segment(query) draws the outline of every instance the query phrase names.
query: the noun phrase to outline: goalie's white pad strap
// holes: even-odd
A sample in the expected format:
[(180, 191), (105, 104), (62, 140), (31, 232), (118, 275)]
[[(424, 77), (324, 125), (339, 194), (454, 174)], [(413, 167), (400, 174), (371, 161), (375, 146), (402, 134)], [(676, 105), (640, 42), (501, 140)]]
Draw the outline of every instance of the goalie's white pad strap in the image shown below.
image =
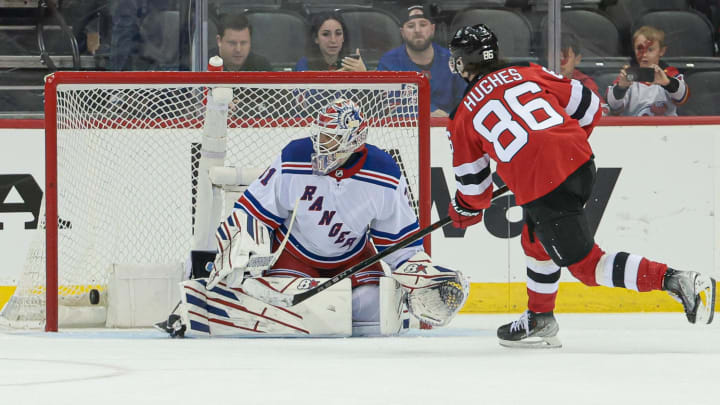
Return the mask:
[[(223, 186), (245, 186), (250, 185), (253, 181), (261, 176), (265, 170), (264, 168), (240, 167), (212, 167), (209, 171), (209, 178), (214, 185)], [(231, 204), (229, 206), (231, 207), (235, 204)]]
[(207, 106), (208, 110), (216, 110), (227, 111), (229, 105), (232, 101), (233, 97), (233, 89), (225, 87), (220, 87), (216, 88), (213, 88), (208, 94)]
[(408, 318), (404, 303), (404, 293), (399, 283), (390, 277), (379, 277), (379, 285), (369, 284), (362, 285), (353, 289), (353, 323), (352, 336), (391, 336), (398, 335), (403, 329), (407, 329), (403, 322)]
[(379, 281), (380, 299), (380, 334), (383, 336), (390, 336), (399, 334), (403, 329), (407, 329), (409, 325), (403, 325), (407, 318), (407, 312), (404, 297), (405, 293), (399, 283), (391, 277), (381, 277)]
[[(203, 278), (180, 283), (182, 303), (176, 312), (180, 315), (187, 328), (185, 336), (203, 337), (220, 336), (314, 336), (347, 337), (351, 335), (351, 290), (350, 280), (344, 280), (323, 292), (291, 308), (283, 308), (275, 307), (246, 295), (238, 288), (230, 288), (222, 282), (210, 291), (205, 289), (206, 282)], [(313, 284), (324, 281), (324, 279), (310, 279), (267, 277), (262, 279), (275, 289), (298, 293), (310, 288)]]

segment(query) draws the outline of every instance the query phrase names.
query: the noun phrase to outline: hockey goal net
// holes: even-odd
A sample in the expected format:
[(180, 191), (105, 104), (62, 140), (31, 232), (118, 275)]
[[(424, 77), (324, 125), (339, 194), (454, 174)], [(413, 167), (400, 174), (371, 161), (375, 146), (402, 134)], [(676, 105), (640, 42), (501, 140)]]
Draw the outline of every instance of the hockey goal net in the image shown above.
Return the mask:
[(109, 268), (115, 263), (148, 264), (181, 263), (188, 257), (193, 236), (201, 135), (205, 122), (207, 88), (231, 87), (234, 93), (227, 120), (227, 166), (265, 168), (289, 140), (309, 136), (308, 126), (320, 107), (337, 97), (349, 98), (358, 103), (369, 123), (368, 142), (387, 150), (396, 159), (408, 181), (411, 201), (423, 226), (429, 225), (430, 197), (429, 136), (429, 86), (426, 79), (417, 73), (375, 72), (285, 72), (281, 73), (213, 72), (59, 72), (46, 78), (45, 96), (46, 160), (46, 189), (37, 242), (32, 246), (14, 294), (2, 312), (3, 322), (15, 326), (39, 326), (50, 332), (58, 329), (58, 306), (76, 307), (90, 304), (89, 293), (93, 290), (102, 292), (107, 283)]

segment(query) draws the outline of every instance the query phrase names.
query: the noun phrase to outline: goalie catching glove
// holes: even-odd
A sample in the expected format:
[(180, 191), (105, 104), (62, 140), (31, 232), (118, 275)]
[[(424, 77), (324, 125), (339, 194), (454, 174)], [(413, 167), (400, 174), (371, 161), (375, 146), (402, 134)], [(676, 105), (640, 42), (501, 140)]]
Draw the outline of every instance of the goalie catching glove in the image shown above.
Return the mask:
[[(270, 233), (267, 227), (241, 210), (236, 209), (218, 228), (216, 234), (218, 253), (214, 262), (207, 263), (206, 270), (210, 272), (206, 288), (209, 290), (213, 288), (219, 283), (224, 280), (229, 287), (239, 287), (243, 280), (251, 256), (265, 256), (270, 255), (271, 245)], [(260, 274), (252, 274), (255, 276)]]
[(398, 281), (407, 293), (408, 310), (414, 316), (421, 321), (434, 326), (445, 326), (450, 322), (463, 306), (469, 294), (469, 284), (463, 273), (438, 266), (433, 266), (431, 259), (425, 252), (417, 252), (416, 254), (392, 273), (393, 278)]

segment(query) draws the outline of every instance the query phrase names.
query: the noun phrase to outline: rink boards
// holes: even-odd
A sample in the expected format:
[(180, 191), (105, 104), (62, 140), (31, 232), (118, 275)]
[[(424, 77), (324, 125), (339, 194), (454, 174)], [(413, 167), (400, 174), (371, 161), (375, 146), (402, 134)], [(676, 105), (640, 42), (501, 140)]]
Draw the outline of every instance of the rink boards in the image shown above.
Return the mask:
[[(720, 151), (715, 138), (720, 131), (720, 125), (604, 126), (597, 127), (590, 139), (596, 156), (599, 180), (589, 211), (595, 224), (597, 242), (605, 251), (627, 251), (683, 269), (700, 270), (720, 279), (720, 261), (718, 257), (719, 227), (715, 216), (720, 202), (720, 178), (716, 162)], [(522, 219), (521, 208), (514, 207), (511, 194), (498, 199), (493, 210), (488, 210), (482, 223), (465, 231), (449, 230), (437, 231), (432, 238), (432, 252), (435, 263), (461, 270), (471, 278), (473, 292), (464, 310), (468, 312), (515, 312), (525, 307), (525, 261), (518, 237)], [(44, 189), (43, 129), (0, 128), (0, 184), (8, 194), (0, 204), (0, 253), (3, 258), (0, 268), (0, 305), (4, 304), (13, 290), (11, 286), (20, 273), (28, 245), (34, 232), (32, 208), (35, 204), (36, 194), (26, 192), (35, 188)], [(601, 287), (589, 289), (576, 282), (565, 270), (562, 276), (557, 310), (567, 312), (668, 311), (680, 310), (680, 306), (663, 293), (638, 294), (631, 291)], [(431, 131), (431, 155), (433, 200), (432, 221), (445, 215), (447, 202), (455, 187), (448, 142), (443, 127), (433, 127)]]

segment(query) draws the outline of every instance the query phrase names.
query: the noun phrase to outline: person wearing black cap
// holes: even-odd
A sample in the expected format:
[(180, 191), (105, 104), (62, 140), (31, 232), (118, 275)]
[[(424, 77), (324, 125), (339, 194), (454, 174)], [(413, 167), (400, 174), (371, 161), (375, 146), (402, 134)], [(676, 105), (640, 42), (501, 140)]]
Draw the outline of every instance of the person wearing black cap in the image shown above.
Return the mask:
[(461, 98), (465, 88), (465, 82), (456, 75), (452, 75), (448, 68), (448, 63), (450, 55), (449, 50), (433, 43), (435, 26), (427, 9), (421, 5), (414, 5), (409, 7), (403, 15), (404, 21), (400, 30), (405, 44), (389, 51), (383, 55), (379, 61), (377, 71), (415, 71), (420, 72), (427, 76), (431, 85), (431, 108), (432, 116), (445, 117), (453, 110)]

